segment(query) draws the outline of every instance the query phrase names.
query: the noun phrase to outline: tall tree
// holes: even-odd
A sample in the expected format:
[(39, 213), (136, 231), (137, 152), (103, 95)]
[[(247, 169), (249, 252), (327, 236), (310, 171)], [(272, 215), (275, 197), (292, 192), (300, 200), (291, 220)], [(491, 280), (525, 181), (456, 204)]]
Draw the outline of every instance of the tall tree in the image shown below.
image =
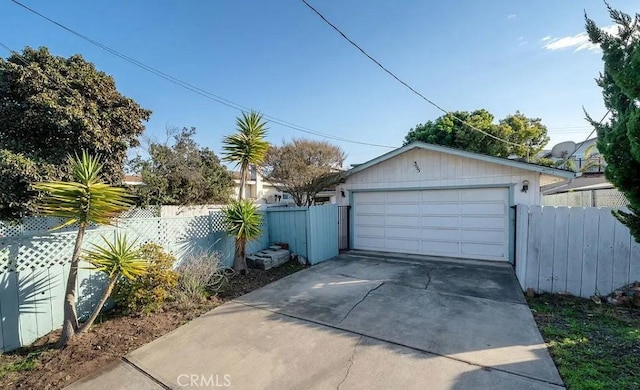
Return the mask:
[(249, 166), (252, 165), (260, 166), (269, 147), (268, 143), (265, 139), (267, 128), (261, 114), (253, 111), (247, 114), (243, 112), (241, 117), (236, 118), (237, 133), (227, 136), (223, 140), (224, 160), (231, 163), (235, 163), (240, 169), (241, 178), (238, 199), (243, 199), (245, 186)]
[[(123, 95), (117, 90), (114, 79), (77, 54), (68, 58), (51, 55), (46, 48), (33, 49), (28, 47), (21, 53), (14, 53), (6, 59), (0, 59), (0, 148), (22, 157), (21, 166), (22, 171), (35, 164), (38, 172), (16, 179), (20, 181), (30, 181), (35, 176), (44, 176), (46, 180), (60, 179), (64, 173), (58, 171), (56, 176), (51, 176), (50, 168), (63, 166), (69, 151), (87, 150), (90, 154), (104, 156), (104, 180), (110, 183), (119, 183), (123, 173), (127, 149), (138, 145), (138, 138), (145, 129), (143, 122), (149, 119), (151, 112), (142, 108), (133, 100)], [(7, 188), (3, 186), (0, 191), (20, 191), (11, 195), (20, 200), (19, 204), (13, 202), (13, 208), (4, 200), (0, 205), (0, 216), (22, 215), (32, 210), (33, 192), (18, 188)]]
[(212, 150), (200, 147), (193, 138), (197, 129), (193, 128), (184, 128), (180, 131), (170, 130), (173, 135), (173, 144), (153, 142), (149, 144), (149, 159), (144, 159), (138, 155), (130, 164), (133, 169), (141, 175), (144, 185), (132, 187), (141, 205), (186, 205), (220, 203), (228, 203), (233, 189), (234, 183), (230, 174)]
[[(506, 157), (513, 155), (523, 158), (532, 158), (548, 143), (547, 130), (540, 119), (527, 117), (519, 112), (508, 116), (494, 124), (494, 116), (485, 109), (481, 109), (472, 112), (460, 111), (443, 115), (435, 120), (420, 124), (410, 130), (405, 138), (405, 144), (416, 141), (420, 141), (500, 157)], [(496, 137), (522, 146), (517, 146), (507, 143), (484, 134), (476, 129), (481, 130)], [(476, 128), (463, 123), (456, 118), (460, 119)]]
[(336, 184), (340, 177), (339, 173), (345, 158), (345, 154), (340, 148), (325, 141), (319, 141), (300, 139), (295, 139), (291, 142), (278, 146), (272, 146), (267, 153), (264, 163), (264, 171), (266, 179), (274, 185), (278, 190), (291, 194), (297, 206), (312, 205), (317, 194), (322, 191)]
[(623, 223), (628, 226), (636, 241), (640, 242), (640, 37), (640, 13), (632, 17), (607, 5), (610, 17), (618, 26), (617, 34), (611, 34), (597, 27), (594, 21), (585, 16), (586, 22), (586, 30), (592, 43), (600, 45), (603, 53), (604, 69), (596, 83), (602, 88), (605, 106), (611, 113), (609, 123), (598, 123), (591, 120), (598, 133), (597, 147), (607, 163), (605, 175), (628, 199), (630, 212), (615, 211), (614, 215)]
[(68, 165), (74, 181), (55, 181), (43, 182), (34, 184), (35, 190), (45, 193), (38, 206), (40, 215), (64, 218), (65, 221), (53, 229), (58, 229), (75, 223), (79, 226), (71, 259), (63, 306), (64, 311), (62, 332), (59, 339), (58, 345), (64, 347), (79, 331), (76, 303), (76, 291), (78, 267), (84, 235), (87, 227), (90, 223), (108, 224), (131, 206), (131, 195), (123, 188), (111, 186), (102, 182), (100, 176), (103, 166), (99, 158), (94, 157), (83, 151), (82, 156), (68, 157)]

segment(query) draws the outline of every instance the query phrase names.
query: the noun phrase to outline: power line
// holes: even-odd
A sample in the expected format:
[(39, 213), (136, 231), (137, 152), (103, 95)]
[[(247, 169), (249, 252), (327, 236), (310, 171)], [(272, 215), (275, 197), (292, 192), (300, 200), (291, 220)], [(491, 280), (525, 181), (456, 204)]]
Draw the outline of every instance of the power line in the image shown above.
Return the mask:
[(603, 116), (598, 123), (597, 126), (594, 126), (593, 129), (585, 139), (585, 140), (580, 143), (576, 147), (569, 156), (565, 158), (565, 159), (559, 166), (566, 164), (569, 159), (574, 155), (576, 151), (584, 145), (593, 135), (597, 130), (597, 129), (603, 122), (612, 110), (610, 108)]
[(379, 62), (331, 22), (322, 14), (305, 0), (301, 0), (304, 4), (323, 20), (327, 24), (339, 34), (353, 46), (385, 72), (412, 92), (439, 110), (448, 115), (450, 115), (457, 121), (493, 139), (515, 146), (526, 146), (503, 139), (478, 128), (457, 117), (419, 92)]
[[(38, 16), (97, 47), (163, 79), (206, 98), (225, 106), (242, 112), (247, 111), (253, 110), (246, 106), (225, 98), (159, 70), (114, 49), (68, 27), (27, 6), (16, 0), (10, 0), (15, 4)], [(353, 140), (341, 137), (318, 132), (265, 113), (261, 114), (273, 123), (298, 131), (308, 134), (338, 141), (376, 147), (395, 149), (396, 146), (385, 145)]]

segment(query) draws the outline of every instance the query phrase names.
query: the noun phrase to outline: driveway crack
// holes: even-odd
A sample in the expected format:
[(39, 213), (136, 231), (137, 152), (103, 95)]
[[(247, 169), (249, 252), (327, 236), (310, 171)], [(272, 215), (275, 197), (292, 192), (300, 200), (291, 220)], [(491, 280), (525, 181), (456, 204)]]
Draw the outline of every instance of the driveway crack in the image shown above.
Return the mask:
[(363, 298), (358, 301), (354, 305), (339, 322), (338, 325), (342, 323), (352, 312), (355, 308), (365, 300), (371, 293), (379, 288), (383, 285), (385, 284), (382, 281), (379, 285), (369, 290), (363, 297)]
[(427, 279), (428, 279), (424, 289), (427, 290), (431, 282), (431, 275), (432, 269), (430, 268), (428, 268), (427, 273)]
[(336, 389), (339, 390), (341, 386), (341, 385), (345, 383), (350, 373), (350, 371), (354, 363), (354, 359), (357, 351), (357, 348), (362, 340), (364, 336), (360, 336), (354, 346), (352, 354), (349, 360), (349, 364), (346, 371), (345, 375), (341, 382), (337, 385)]

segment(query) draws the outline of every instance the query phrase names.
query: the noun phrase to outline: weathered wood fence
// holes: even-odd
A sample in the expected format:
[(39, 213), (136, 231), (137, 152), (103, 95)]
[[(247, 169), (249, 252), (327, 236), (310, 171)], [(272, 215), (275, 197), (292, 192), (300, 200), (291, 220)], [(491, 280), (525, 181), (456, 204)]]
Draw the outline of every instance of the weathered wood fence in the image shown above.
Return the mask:
[(610, 208), (533, 206), (518, 205), (516, 216), (516, 274), (524, 291), (531, 288), (538, 292), (570, 293), (577, 296), (588, 297), (595, 294), (605, 295), (620, 287), (640, 279), (640, 246), (631, 236), (628, 228), (619, 222), (611, 213)]

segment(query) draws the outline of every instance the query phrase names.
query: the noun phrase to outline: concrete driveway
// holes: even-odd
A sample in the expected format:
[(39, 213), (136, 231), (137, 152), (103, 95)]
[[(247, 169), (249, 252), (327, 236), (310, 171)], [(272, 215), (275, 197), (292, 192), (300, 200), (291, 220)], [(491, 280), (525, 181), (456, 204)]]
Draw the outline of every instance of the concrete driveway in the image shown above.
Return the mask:
[(510, 265), (358, 252), (350, 253), (295, 274), (241, 297), (214, 310), (128, 355), (122, 362), (72, 385), (72, 389), (167, 389), (224, 387), (238, 389), (561, 389), (562, 382), (539, 333)]

